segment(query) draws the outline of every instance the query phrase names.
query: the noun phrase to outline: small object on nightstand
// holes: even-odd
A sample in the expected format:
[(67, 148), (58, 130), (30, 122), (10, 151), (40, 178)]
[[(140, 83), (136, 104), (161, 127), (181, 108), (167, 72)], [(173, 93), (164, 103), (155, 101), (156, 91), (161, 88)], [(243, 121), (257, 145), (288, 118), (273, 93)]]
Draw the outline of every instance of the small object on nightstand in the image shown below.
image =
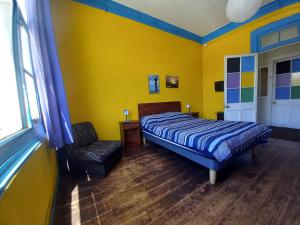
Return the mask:
[(139, 147), (141, 146), (141, 134), (139, 121), (123, 121), (119, 123), (120, 125), (121, 138), (123, 149), (127, 149)]
[(198, 118), (199, 118), (199, 112), (189, 112), (184, 114), (187, 114), (193, 117)]
[(129, 112), (126, 108), (125, 110), (124, 108), (123, 113), (125, 116), (125, 122), (129, 122), (129, 117), (128, 119)]
[(189, 113), (191, 113), (191, 108), (190, 104), (186, 104), (186, 108), (187, 108)]

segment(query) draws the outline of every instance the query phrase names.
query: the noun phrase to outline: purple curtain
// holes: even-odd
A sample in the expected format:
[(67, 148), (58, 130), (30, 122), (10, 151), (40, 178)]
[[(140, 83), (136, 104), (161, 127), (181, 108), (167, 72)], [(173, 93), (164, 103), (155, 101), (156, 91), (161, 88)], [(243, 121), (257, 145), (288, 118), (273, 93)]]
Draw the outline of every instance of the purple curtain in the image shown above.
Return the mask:
[(34, 71), (37, 77), (37, 84), (41, 105), (43, 118), (49, 141), (50, 147), (59, 148), (67, 144), (73, 143), (72, 133), (68, 107), (65, 94), (64, 85), (60, 68), (53, 30), (49, 0), (26, 0), (26, 10), (30, 35), (33, 58)]

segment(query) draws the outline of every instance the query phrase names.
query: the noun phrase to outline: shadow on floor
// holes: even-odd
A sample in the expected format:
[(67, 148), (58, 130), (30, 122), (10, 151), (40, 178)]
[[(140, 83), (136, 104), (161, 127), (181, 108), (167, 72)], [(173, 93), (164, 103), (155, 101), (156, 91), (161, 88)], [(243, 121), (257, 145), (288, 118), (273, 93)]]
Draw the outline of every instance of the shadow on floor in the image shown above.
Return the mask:
[(271, 127), (272, 129), (271, 137), (277, 139), (289, 140), (290, 141), (300, 142), (300, 129), (285, 128), (281, 127)]

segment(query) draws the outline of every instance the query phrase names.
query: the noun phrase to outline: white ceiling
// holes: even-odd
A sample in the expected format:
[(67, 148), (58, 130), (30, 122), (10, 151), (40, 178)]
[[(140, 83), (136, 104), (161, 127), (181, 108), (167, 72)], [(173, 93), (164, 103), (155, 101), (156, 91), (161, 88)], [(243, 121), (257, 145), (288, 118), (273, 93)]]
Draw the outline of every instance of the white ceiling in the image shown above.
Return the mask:
[[(225, 10), (226, 6), (228, 0), (112, 0), (114, 1), (149, 15), (161, 20), (169, 23), (198, 35), (204, 36), (227, 24), (229, 22), (226, 16)], [(274, 0), (264, 0), (264, 4), (265, 4)]]

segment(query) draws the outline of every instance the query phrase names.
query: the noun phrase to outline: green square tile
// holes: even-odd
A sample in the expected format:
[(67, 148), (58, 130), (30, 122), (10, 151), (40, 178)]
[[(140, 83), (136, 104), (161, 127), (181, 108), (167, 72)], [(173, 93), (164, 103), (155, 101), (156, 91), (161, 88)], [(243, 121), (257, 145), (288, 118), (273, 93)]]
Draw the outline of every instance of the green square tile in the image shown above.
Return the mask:
[(254, 98), (254, 88), (242, 88), (241, 93), (241, 102), (253, 102)]
[(293, 86), (291, 92), (292, 99), (300, 99), (300, 86)]

